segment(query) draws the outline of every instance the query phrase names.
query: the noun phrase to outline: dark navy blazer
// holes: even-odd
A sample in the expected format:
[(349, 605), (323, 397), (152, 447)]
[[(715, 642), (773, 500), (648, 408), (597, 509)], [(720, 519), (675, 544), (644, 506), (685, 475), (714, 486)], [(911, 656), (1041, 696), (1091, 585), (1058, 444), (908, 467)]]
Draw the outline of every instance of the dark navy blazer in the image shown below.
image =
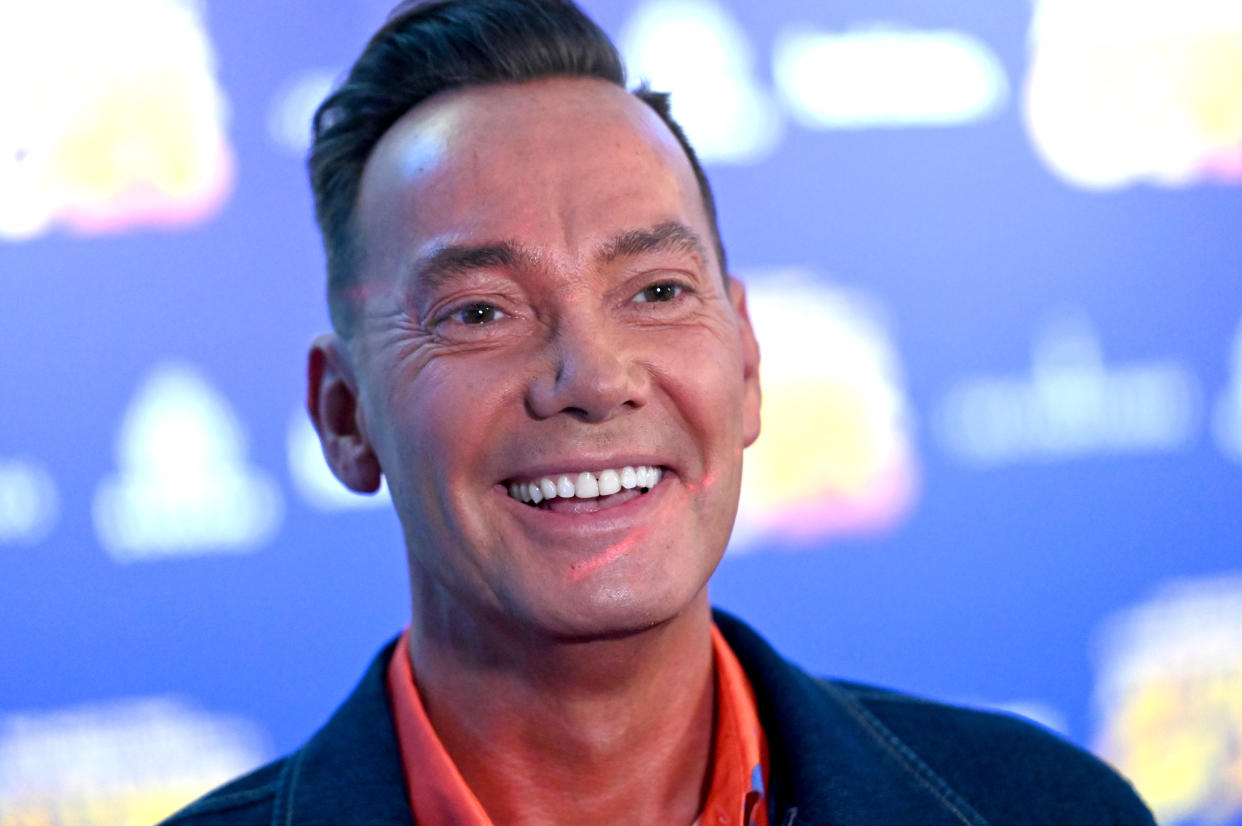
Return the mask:
[[(770, 753), (769, 804), (771, 826), (873, 826), (877, 824), (1013, 826), (1155, 826), (1150, 814), (1124, 780), (1094, 757), (1034, 725), (1012, 716), (948, 706), (885, 690), (844, 682), (817, 679), (790, 664), (741, 621), (717, 611), (714, 618), (753, 682)], [(379, 652), (356, 690), (304, 747), (223, 787), (185, 808), (165, 823), (192, 826), (297, 826), (357, 824), (411, 826), (399, 751), (386, 695), (386, 669), (394, 642)]]

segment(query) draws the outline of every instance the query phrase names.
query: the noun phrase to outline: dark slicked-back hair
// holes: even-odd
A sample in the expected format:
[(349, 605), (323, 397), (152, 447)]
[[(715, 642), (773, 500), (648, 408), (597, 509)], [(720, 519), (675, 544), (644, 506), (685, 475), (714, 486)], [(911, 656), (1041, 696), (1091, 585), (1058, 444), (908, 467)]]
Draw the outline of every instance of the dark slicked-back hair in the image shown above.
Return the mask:
[[(327, 256), (328, 300), (334, 326), (340, 333), (349, 333), (353, 287), (361, 257), (354, 221), (354, 211), (364, 166), (383, 134), (410, 109), (439, 92), (468, 86), (522, 82), (553, 76), (597, 78), (625, 88), (625, 68), (612, 41), (572, 0), (417, 0), (400, 4), (364, 49), (342, 84), (322, 102), (314, 117), (308, 166), (318, 222)], [(659, 115), (683, 148), (696, 177), (722, 271), (726, 269), (713, 195), (704, 172), (682, 129), (671, 116), (669, 95), (642, 87), (633, 93)]]

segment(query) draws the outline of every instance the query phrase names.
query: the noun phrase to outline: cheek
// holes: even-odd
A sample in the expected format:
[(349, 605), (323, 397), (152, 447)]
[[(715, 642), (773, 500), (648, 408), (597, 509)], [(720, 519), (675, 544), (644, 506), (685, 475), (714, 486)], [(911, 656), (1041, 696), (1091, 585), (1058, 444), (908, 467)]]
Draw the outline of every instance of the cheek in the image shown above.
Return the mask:
[(405, 460), (424, 463), (422, 476), (430, 481), (437, 479), (443, 483), (471, 472), (487, 456), (495, 438), (503, 433), (502, 422), (514, 409), (521, 410), (520, 384), (513, 379), (514, 372), (496, 358), (483, 358), (476, 355), (471, 357), (441, 358), (424, 365), (415, 378), (394, 393), (388, 411), (401, 430), (394, 447), (406, 454)]
[[(442, 359), (425, 364), (411, 380), (393, 385), (384, 403), (387, 427), (385, 451), (381, 457), (395, 504), (405, 529), (407, 544), (416, 555), (435, 548), (457, 545), (462, 537), (478, 537), (484, 529), (476, 499), (489, 485), (483, 469), (495, 449), (495, 437), (504, 432), (500, 424), (504, 392), (492, 374), (473, 365)], [(424, 566), (445, 572), (456, 566), (435, 553), (423, 557)]]
[(705, 437), (732, 442), (740, 434), (744, 395), (744, 387), (740, 362), (731, 351), (719, 347), (696, 358), (687, 358), (677, 367), (679, 405), (691, 420), (692, 427)]
[(743, 446), (743, 384), (740, 364), (735, 364), (726, 350), (710, 359), (687, 360), (679, 365), (676, 371), (664, 376), (664, 387), (689, 449), (693, 452), (694, 462), (685, 466), (682, 482), (686, 487), (691, 508), (703, 519), (722, 512), (723, 503), (736, 498), (740, 489)]

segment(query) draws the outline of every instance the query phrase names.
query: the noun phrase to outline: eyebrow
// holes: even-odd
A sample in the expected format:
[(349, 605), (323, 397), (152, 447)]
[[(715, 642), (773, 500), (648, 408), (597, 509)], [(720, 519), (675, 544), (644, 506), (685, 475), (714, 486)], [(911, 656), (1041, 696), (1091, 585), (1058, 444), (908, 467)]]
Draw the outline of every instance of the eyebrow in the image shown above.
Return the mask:
[(503, 268), (510, 269), (534, 266), (537, 256), (530, 251), (512, 242), (497, 243), (473, 246), (455, 245), (444, 246), (419, 262), (414, 269), (414, 283), (425, 289), (434, 290), (452, 281), (458, 276), (475, 270), (491, 268)]
[[(413, 282), (421, 289), (433, 291), (453, 281), (456, 277), (475, 270), (494, 268), (513, 269), (531, 269), (536, 267), (541, 256), (534, 250), (511, 241), (502, 241), (480, 245), (445, 245), (418, 262), (413, 270)], [(676, 221), (666, 221), (651, 227), (624, 232), (602, 243), (596, 250), (595, 259), (602, 263), (612, 263), (618, 259), (665, 251), (687, 253), (698, 257), (705, 265), (708, 259), (706, 248), (698, 234), (688, 227)]]
[(630, 231), (619, 235), (602, 245), (596, 257), (604, 263), (610, 263), (622, 257), (634, 257), (655, 252), (682, 252), (698, 256), (705, 265), (708, 259), (706, 248), (699, 235), (685, 225), (675, 221), (667, 221), (648, 228)]

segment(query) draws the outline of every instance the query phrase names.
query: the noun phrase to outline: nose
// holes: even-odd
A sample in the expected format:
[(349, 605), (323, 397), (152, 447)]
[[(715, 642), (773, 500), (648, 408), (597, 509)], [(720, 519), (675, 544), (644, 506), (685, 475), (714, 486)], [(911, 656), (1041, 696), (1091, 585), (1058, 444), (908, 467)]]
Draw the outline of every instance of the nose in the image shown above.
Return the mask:
[(603, 422), (626, 410), (641, 407), (646, 401), (650, 378), (621, 331), (609, 331), (596, 324), (575, 322), (559, 325), (548, 343), (550, 369), (543, 369), (531, 382), (527, 391), (527, 404), (533, 415), (542, 419), (564, 413), (586, 422)]

